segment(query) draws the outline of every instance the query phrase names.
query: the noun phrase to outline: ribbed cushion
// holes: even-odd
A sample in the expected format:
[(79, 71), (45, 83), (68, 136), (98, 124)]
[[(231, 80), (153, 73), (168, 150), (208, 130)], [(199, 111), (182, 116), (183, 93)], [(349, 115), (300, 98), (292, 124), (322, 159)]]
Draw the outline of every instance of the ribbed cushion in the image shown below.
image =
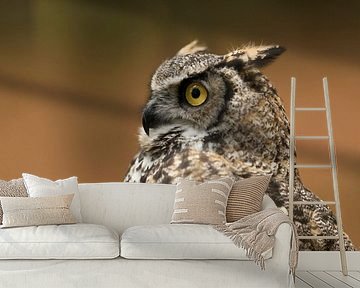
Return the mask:
[(234, 181), (230, 178), (218, 178), (220, 179), (210, 180), (200, 184), (194, 181), (183, 179), (178, 182), (175, 196), (174, 211), (171, 223), (187, 223), (210, 224), (222, 224), (226, 222), (226, 208), (228, 197)]
[(3, 209), (3, 227), (31, 226), (36, 225), (63, 224), (77, 223), (69, 208), (71, 204), (74, 194), (66, 194), (68, 195), (63, 195), (48, 197), (0, 197), (0, 199)]
[(249, 215), (260, 211), (265, 191), (267, 190), (271, 176), (265, 175), (267, 176), (258, 176), (240, 180), (234, 183), (228, 198), (227, 206), (226, 211), (226, 216), (227, 222), (234, 222), (244, 217)]
[(78, 223), (80, 224), (57, 225), (35, 226), (8, 228), (0, 229), (0, 259), (99, 259), (116, 258), (119, 254), (119, 238), (117, 234), (106, 227), (101, 225)]
[[(17, 179), (15, 179), (8, 181), (0, 180), (0, 197), (26, 197), (28, 196), (25, 185), (24, 184), (24, 180), (21, 178)], [(0, 205), (0, 224), (2, 224), (3, 212), (1, 204)]]

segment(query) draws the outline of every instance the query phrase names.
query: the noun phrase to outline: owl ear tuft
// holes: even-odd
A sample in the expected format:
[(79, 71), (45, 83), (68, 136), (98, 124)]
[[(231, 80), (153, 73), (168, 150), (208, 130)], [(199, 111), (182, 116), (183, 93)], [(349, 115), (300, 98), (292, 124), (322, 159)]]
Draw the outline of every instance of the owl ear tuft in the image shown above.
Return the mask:
[(197, 53), (206, 51), (207, 49), (207, 47), (198, 43), (198, 40), (195, 40), (193, 41), (182, 48), (178, 51), (176, 55), (184, 55)]
[(230, 65), (233, 65), (245, 67), (262, 67), (268, 64), (274, 60), (285, 51), (285, 48), (277, 45), (267, 46), (255, 46), (247, 46), (240, 49), (237, 49), (225, 55), (224, 56), (224, 61)]

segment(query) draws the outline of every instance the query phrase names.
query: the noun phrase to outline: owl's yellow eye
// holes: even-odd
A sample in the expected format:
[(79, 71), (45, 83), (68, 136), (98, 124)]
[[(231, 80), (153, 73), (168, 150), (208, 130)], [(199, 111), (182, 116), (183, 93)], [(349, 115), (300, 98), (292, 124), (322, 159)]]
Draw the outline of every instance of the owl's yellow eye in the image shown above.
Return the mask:
[(208, 96), (208, 92), (206, 88), (199, 82), (194, 82), (190, 84), (189, 84), (186, 89), (185, 94), (186, 99), (189, 104), (193, 106), (198, 106), (204, 103), (206, 100)]

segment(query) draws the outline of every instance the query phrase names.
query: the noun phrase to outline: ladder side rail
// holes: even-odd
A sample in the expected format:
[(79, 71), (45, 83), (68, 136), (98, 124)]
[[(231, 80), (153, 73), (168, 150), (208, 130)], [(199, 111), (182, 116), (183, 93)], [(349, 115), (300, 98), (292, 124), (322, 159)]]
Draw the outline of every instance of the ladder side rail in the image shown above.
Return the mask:
[(295, 169), (294, 165), (295, 151), (295, 103), (296, 83), (296, 80), (294, 76), (291, 79), (291, 89), (290, 110), (290, 153), (289, 158), (290, 162), (289, 181), (289, 217), (293, 222), (294, 196), (294, 185), (295, 173), (294, 169)]
[(337, 224), (339, 237), (340, 255), (341, 260), (342, 272), (344, 275), (348, 275), (345, 248), (343, 231), (341, 214), (340, 203), (339, 190), (338, 185), (336, 156), (335, 151), (333, 135), (333, 131), (331, 119), (331, 113), (329, 96), (328, 83), (326, 76), (323, 80), (324, 97), (325, 101), (326, 113), (329, 142), (330, 158), (332, 167), (332, 171), (333, 189), (335, 201)]

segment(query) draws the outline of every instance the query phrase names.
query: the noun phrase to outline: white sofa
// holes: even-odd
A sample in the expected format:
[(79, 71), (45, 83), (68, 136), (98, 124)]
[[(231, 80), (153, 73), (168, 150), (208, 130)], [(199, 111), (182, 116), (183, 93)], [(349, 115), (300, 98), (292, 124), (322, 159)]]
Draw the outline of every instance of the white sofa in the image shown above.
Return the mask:
[[(187, 287), (217, 287), (293, 287), (288, 265), (291, 231), (289, 224), (283, 224), (278, 228), (275, 247), (272, 252), (272, 258), (265, 261), (267, 267), (263, 272), (252, 260), (131, 260), (119, 257), (113, 259), (39, 260), (0, 260), (0, 288), (48, 287), (87, 287), (130, 287)], [(115, 231), (120, 235), (129, 227), (140, 225), (170, 224), (175, 193), (175, 185), (122, 183), (79, 184), (81, 208), (83, 222), (103, 225)], [(263, 202), (263, 209), (275, 207), (275, 205), (270, 198), (266, 196)], [(6, 237), (6, 229), (0, 229), (0, 239)], [(109, 255), (116, 253), (113, 248)]]

